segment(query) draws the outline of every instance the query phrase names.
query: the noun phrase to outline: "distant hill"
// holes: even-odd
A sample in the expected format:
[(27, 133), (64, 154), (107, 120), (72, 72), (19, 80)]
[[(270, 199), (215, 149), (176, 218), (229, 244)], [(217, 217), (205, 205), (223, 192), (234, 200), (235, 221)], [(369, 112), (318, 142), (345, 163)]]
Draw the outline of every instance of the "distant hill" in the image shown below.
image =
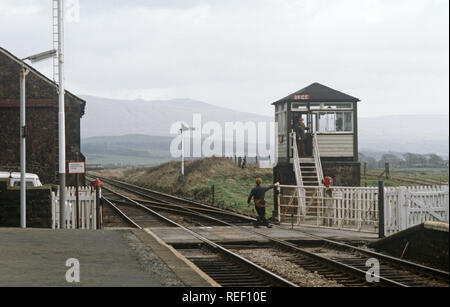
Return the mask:
[[(81, 122), (82, 140), (83, 153), (91, 156), (94, 154), (101, 160), (102, 155), (127, 156), (137, 157), (143, 163), (150, 157), (161, 159), (168, 159), (170, 143), (174, 136), (170, 136), (170, 127), (174, 122), (183, 121), (192, 125), (193, 113), (201, 113), (203, 125), (209, 121), (216, 121), (224, 127), (225, 122), (248, 121), (269, 122), (274, 120), (272, 116), (264, 116), (236, 111), (189, 99), (178, 99), (163, 101), (125, 100), (116, 100), (91, 96), (81, 96), (87, 101), (86, 112)], [(448, 158), (449, 146), (449, 115), (398, 115), (359, 119), (359, 150), (366, 153), (377, 152), (376, 157), (385, 152), (411, 152), (423, 154), (430, 153), (435, 153)]]
[(448, 157), (449, 149), (449, 115), (396, 115), (394, 116), (388, 116), (368, 118), (360, 118), (359, 123), (359, 150), (363, 152), (365, 151), (386, 152), (390, 151), (403, 153), (408, 152), (418, 153), (422, 154), (433, 153)]
[(83, 138), (95, 136), (114, 136), (132, 134), (142, 134), (156, 136), (170, 136), (170, 128), (173, 123), (180, 121), (184, 121), (191, 125), (193, 118), (193, 114), (198, 113), (202, 115), (202, 123), (204, 124), (209, 121), (214, 121), (219, 123), (223, 126), (225, 122), (248, 121), (255, 121), (268, 122), (273, 119), (270, 117), (236, 111), (229, 109), (215, 106), (203, 102), (187, 99), (178, 99), (163, 101), (125, 100), (118, 100), (89, 96), (80, 96), (87, 101), (86, 108), (86, 113), (83, 117), (81, 123), (82, 127), (81, 132)]
[(172, 138), (170, 137), (142, 135), (125, 135), (123, 136), (104, 136), (85, 138), (81, 140), (81, 150), (86, 157), (88, 163), (93, 164), (148, 165), (155, 165), (172, 160), (169, 149)]

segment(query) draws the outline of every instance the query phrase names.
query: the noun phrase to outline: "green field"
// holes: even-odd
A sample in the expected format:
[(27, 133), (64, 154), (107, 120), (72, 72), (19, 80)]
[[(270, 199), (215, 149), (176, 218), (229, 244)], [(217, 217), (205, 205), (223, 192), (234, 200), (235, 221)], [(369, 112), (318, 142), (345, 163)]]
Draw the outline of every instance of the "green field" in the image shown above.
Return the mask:
[(86, 162), (91, 165), (96, 164), (100, 165), (121, 166), (153, 166), (170, 161), (170, 159), (164, 158), (149, 157), (133, 156), (117, 155), (105, 154), (86, 154)]
[(377, 186), (379, 180), (384, 181), (385, 186), (403, 186), (426, 185), (435, 185), (448, 183), (449, 179), (449, 168), (406, 168), (404, 169), (396, 169), (390, 170), (390, 178), (386, 179), (382, 169), (367, 171), (366, 175), (365, 177), (362, 171), (361, 176), (361, 186)]
[[(250, 215), (255, 216), (256, 214), (253, 204), (249, 207), (247, 205), (248, 196), (251, 190), (255, 185), (254, 183), (255, 177), (243, 176), (238, 176), (231, 178), (218, 177), (211, 179), (207, 182), (208, 186), (214, 185), (216, 203), (221, 204), (223, 201), (224, 207)], [(266, 200), (268, 204), (266, 207), (266, 213), (268, 217), (272, 216), (273, 208), (273, 190), (271, 190), (266, 193)], [(263, 185), (268, 185), (272, 184), (272, 174), (268, 174), (261, 177), (263, 181)]]

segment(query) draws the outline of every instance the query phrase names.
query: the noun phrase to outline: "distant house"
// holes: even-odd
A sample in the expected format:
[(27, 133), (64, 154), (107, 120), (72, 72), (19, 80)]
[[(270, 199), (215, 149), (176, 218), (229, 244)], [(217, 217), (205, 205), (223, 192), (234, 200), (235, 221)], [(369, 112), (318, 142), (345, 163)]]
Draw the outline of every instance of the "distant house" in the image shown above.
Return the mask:
[[(6, 50), (0, 47), (0, 169), (18, 169), (20, 164), (20, 120), (19, 107), (20, 71), (22, 66), (27, 67), (30, 71), (26, 79), (26, 117), (27, 137), (26, 142), (27, 172), (37, 173), (44, 184), (58, 184), (58, 88), (57, 84)], [(66, 138), (66, 161), (85, 161), (84, 157), (80, 151), (80, 119), (84, 115), (86, 102), (66, 90), (65, 100)], [(75, 185), (75, 179), (67, 175), (67, 185)]]

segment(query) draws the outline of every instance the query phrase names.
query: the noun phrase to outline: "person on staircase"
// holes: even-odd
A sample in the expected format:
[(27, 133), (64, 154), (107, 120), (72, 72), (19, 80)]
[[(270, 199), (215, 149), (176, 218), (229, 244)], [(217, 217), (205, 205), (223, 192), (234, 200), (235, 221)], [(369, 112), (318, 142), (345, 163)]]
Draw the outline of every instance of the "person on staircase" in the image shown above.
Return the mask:
[(247, 202), (249, 207), (253, 197), (255, 205), (255, 208), (258, 214), (257, 220), (254, 224), (254, 227), (257, 228), (261, 225), (263, 225), (269, 228), (273, 227), (269, 223), (265, 216), (265, 208), (266, 204), (265, 197), (265, 193), (269, 190), (280, 185), (279, 181), (272, 185), (265, 187), (261, 186), (262, 182), (262, 178), (255, 179), (256, 185), (251, 191), (248, 198)]

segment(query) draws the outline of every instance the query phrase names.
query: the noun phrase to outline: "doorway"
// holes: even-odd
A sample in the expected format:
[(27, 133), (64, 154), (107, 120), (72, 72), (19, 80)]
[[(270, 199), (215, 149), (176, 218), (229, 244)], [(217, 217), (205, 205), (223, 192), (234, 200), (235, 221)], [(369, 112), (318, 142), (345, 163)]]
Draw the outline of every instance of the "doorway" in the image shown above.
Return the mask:
[[(316, 115), (309, 111), (304, 111), (300, 112), (293, 112), (293, 120), (291, 130), (296, 131), (298, 127), (300, 118), (304, 120), (305, 125), (310, 128), (305, 133), (305, 138), (304, 142), (298, 145), (298, 151), (300, 157), (311, 157), (313, 152), (312, 147), (312, 132), (315, 131), (317, 122)], [(302, 148), (300, 148), (303, 147), (303, 151)], [(304, 152), (304, 154), (301, 153)]]

